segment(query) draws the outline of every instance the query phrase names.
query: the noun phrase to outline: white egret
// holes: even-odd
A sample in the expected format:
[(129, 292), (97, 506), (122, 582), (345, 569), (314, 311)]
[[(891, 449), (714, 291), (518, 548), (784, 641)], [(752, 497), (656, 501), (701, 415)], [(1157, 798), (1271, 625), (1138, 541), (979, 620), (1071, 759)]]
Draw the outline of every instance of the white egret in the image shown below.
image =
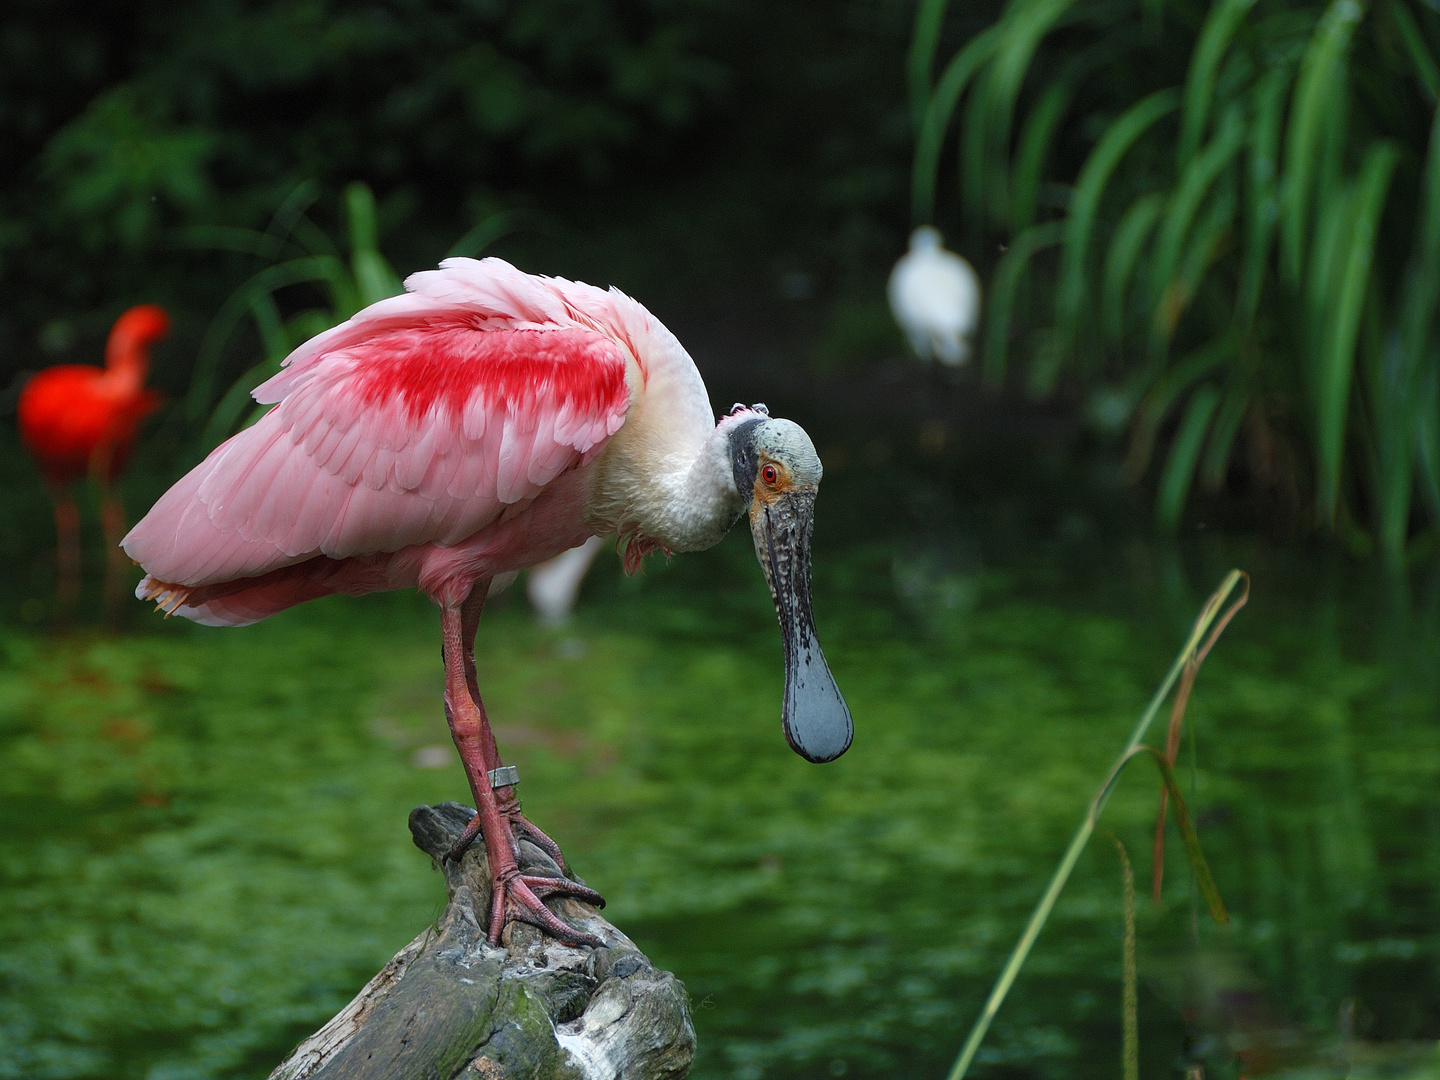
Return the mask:
[(897, 261), (888, 282), (888, 297), (894, 317), (907, 336), (915, 353), (924, 360), (937, 359), (948, 366), (959, 366), (968, 359), (970, 350), (969, 337), (978, 322), (981, 298), (980, 284), (976, 272), (964, 259), (943, 247), (941, 234), (931, 226), (922, 226), (912, 233), (909, 251)]

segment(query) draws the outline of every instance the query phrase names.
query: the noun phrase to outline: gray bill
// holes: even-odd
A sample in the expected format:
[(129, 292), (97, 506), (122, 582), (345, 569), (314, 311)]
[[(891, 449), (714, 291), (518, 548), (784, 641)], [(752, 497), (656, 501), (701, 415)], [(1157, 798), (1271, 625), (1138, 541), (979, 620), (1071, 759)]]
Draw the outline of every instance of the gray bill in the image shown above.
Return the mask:
[(777, 611), (785, 651), (786, 682), (782, 716), (784, 733), (790, 746), (805, 759), (818, 763), (834, 760), (847, 750), (853, 738), (853, 723), (850, 712), (826, 662), (816, 635), (811, 607), (810, 566), (810, 544), (813, 521), (814, 491), (795, 491), (752, 510), (751, 523), (757, 556), (765, 573)]

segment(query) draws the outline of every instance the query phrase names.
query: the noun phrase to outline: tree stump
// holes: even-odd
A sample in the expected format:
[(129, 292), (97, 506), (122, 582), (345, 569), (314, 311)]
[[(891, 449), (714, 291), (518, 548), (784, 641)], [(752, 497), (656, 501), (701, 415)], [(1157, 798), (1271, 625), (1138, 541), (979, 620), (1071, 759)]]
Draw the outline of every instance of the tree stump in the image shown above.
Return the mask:
[[(558, 916), (608, 943), (603, 949), (569, 946), (522, 922), (509, 923), (497, 948), (486, 940), (491, 885), (483, 845), (478, 840), (458, 864), (443, 864), (449, 902), (437, 925), (424, 931), (394, 957), (339, 1014), (299, 1046), (270, 1076), (270, 1080), (635, 1080), (669, 1080), (687, 1075), (695, 1051), (695, 1037), (684, 987), (670, 972), (657, 970), (634, 944), (588, 905), (567, 897), (546, 900)], [(439, 862), (475, 811), (452, 802), (413, 810), (409, 822), (415, 844)], [(528, 873), (561, 877), (559, 868), (542, 850), (521, 840), (521, 867)]]

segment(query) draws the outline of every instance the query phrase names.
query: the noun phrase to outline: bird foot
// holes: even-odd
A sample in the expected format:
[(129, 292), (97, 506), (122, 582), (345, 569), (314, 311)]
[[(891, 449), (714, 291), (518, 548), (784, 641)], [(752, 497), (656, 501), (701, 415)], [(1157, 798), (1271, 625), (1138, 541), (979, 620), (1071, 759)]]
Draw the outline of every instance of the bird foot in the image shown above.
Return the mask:
[(544, 905), (543, 898), (547, 896), (569, 896), (602, 908), (605, 902), (597, 892), (568, 879), (523, 874), (512, 867), (508, 872), (502, 872), (492, 889), (491, 915), (488, 937), (492, 944), (497, 943), (506, 922), (512, 919), (535, 925), (567, 944), (602, 948), (606, 943), (597, 936), (581, 931), (561, 920)]
[[(502, 808), (501, 814), (509, 821), (516, 856), (518, 862), (518, 843), (520, 839), (528, 839), (553, 859), (563, 874), (569, 875), (569, 869), (558, 843), (527, 819), (520, 811), (517, 803), (511, 808)], [(473, 842), (481, 833), (482, 828), (480, 816), (476, 813), (444, 858), (446, 862), (458, 861)]]
[[(598, 892), (567, 877), (522, 873), (518, 866), (519, 842), (522, 836), (555, 860), (562, 873), (568, 873), (559, 848), (555, 842), (520, 814), (518, 808), (503, 816), (510, 823), (509, 845), (486, 845), (492, 883), (491, 917), (487, 935), (491, 943), (497, 943), (506, 922), (512, 919), (536, 925), (567, 944), (603, 947), (605, 943), (598, 937), (578, 930), (558, 918), (542, 903), (546, 896), (570, 896), (602, 909), (606, 902)], [(482, 815), (476, 812), (443, 859), (455, 863), (484, 831)]]

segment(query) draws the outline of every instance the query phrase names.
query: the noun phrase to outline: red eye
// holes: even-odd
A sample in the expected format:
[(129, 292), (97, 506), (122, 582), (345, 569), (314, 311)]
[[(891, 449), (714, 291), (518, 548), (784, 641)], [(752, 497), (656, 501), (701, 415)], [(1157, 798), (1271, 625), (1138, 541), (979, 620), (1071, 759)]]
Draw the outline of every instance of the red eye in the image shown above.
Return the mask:
[(766, 464), (762, 470), (762, 477), (767, 484), (773, 484), (777, 481), (778, 475), (776, 468), (772, 465)]

